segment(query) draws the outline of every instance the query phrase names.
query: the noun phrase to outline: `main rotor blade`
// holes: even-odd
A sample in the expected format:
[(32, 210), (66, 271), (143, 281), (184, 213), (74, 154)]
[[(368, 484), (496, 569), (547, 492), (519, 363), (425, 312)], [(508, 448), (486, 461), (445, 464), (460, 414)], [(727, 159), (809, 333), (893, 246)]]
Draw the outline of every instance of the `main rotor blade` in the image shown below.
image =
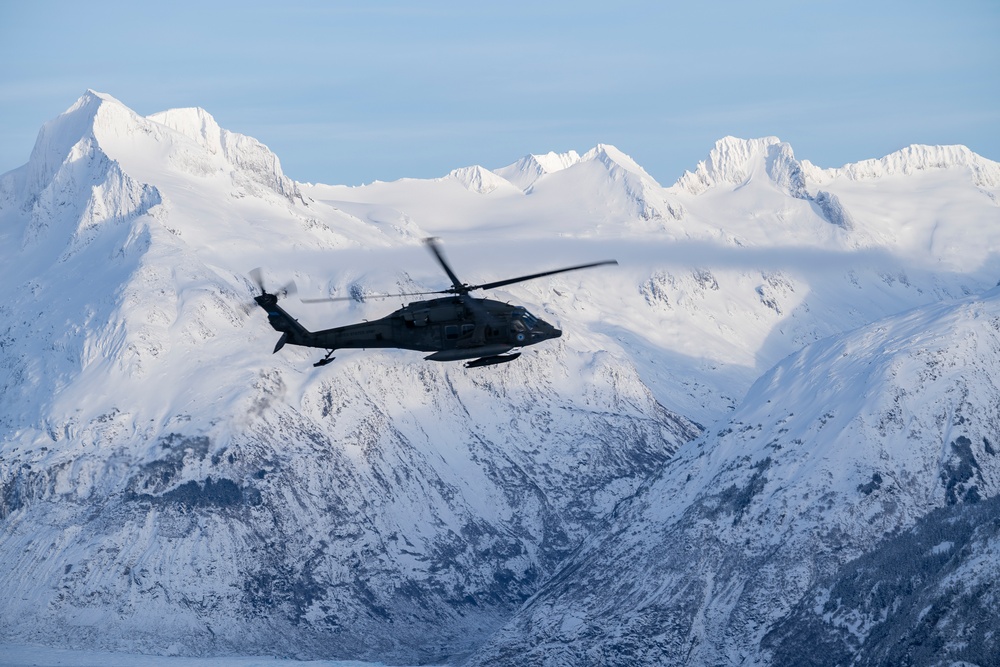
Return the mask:
[(590, 263), (527, 275), (514, 278), (477, 285), (467, 287), (467, 290), (490, 289), (542, 277), (565, 272), (605, 265), (616, 265), (619, 263), (615, 260), (606, 260), (598, 262)]
[(449, 277), (453, 284), (453, 289), (447, 291), (449, 292), (462, 294), (468, 292), (470, 288), (462, 283), (446, 261), (440, 248), (436, 237), (429, 237), (424, 240), (440, 264)]
[(484, 326), (489, 322), (489, 315), (488, 311), (480, 299), (473, 297), (466, 293), (462, 293), (458, 297), (461, 301), (469, 310), (473, 315), (474, 320), (476, 321), (477, 325)]
[(249, 276), (258, 287), (262, 293), (266, 293), (263, 282), (262, 268), (258, 267), (253, 269), (249, 272)]
[[(384, 294), (362, 295), (361, 301), (369, 299), (374, 299), (389, 298), (411, 296), (419, 296), (452, 293), (452, 290), (439, 290), (434, 291), (411, 293), (389, 294)], [(321, 298), (299, 299), (303, 303), (321, 303), (343, 301), (358, 301), (356, 297), (348, 296), (346, 297), (331, 297)]]
[(305, 304), (320, 303), (334, 302), (343, 301), (356, 301), (355, 297), (328, 297), (324, 298), (316, 298), (300, 299), (300, 302)]

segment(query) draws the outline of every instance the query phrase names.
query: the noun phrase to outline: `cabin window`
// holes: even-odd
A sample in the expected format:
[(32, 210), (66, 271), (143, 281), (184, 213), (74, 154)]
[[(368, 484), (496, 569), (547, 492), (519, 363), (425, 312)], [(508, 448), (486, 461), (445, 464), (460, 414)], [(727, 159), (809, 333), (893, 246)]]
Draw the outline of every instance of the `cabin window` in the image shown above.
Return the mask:
[(459, 327), (456, 325), (447, 325), (444, 327), (445, 331), (445, 338), (448, 340), (456, 340), (459, 336)]
[(462, 333), (463, 337), (471, 335), (475, 329), (475, 325), (471, 324), (462, 324)]

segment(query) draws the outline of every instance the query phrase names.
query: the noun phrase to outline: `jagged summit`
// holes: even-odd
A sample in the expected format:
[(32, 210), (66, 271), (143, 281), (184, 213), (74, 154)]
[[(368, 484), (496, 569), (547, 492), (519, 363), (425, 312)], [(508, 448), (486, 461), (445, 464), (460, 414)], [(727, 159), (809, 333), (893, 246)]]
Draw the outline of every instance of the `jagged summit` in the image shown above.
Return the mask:
[(22, 169), (23, 176), (18, 185), (19, 195), (44, 189), (71, 155), (75, 146), (96, 141), (99, 127), (107, 127), (123, 121), (127, 124), (139, 117), (112, 96), (89, 90), (64, 112), (41, 127), (28, 162)]
[(560, 154), (552, 152), (545, 155), (528, 155), (512, 165), (495, 170), (494, 174), (530, 195), (545, 197), (563, 197), (573, 190), (582, 201), (592, 196), (596, 199), (592, 205), (595, 210), (604, 206), (599, 202), (615, 202), (615, 209), (628, 210), (631, 215), (644, 221), (657, 220), (666, 218), (679, 219), (683, 214), (682, 208), (665, 197), (663, 189), (635, 160), (611, 144), (599, 144), (582, 155), (574, 151)]
[(278, 157), (263, 144), (254, 138), (221, 128), (212, 115), (201, 108), (179, 108), (153, 114), (148, 118), (190, 138), (214, 155), (221, 155), (235, 167), (248, 175), (255, 181), (287, 197), (300, 196), (294, 183), (283, 174)]
[(795, 158), (790, 145), (774, 136), (754, 139), (744, 139), (728, 136), (717, 141), (708, 158), (700, 162), (694, 172), (687, 172), (677, 181), (676, 185), (693, 194), (699, 194), (715, 186), (741, 186), (756, 178), (767, 178), (780, 188), (795, 197), (804, 198), (805, 184), (801, 165)]
[(0, 177), (0, 201), (9, 203), (4, 216), (9, 229), (19, 229), (21, 247), (43, 247), (45, 252), (55, 252), (64, 259), (92, 240), (101, 229), (142, 215), (162, 201), (161, 193), (153, 186), (129, 173), (116, 158), (113, 146), (122, 138), (134, 134), (146, 121), (111, 96), (89, 90), (65, 112), (41, 127), (28, 163)]
[(569, 167), (581, 160), (581, 158), (576, 151), (572, 150), (565, 153), (556, 153), (551, 151), (543, 155), (534, 155), (528, 156), (537, 164), (548, 173), (553, 173)]
[(229, 133), (223, 130), (212, 115), (204, 109), (199, 107), (190, 107), (171, 109), (149, 115), (148, 118), (164, 125), (191, 138), (213, 153), (223, 153), (223, 132)]
[(644, 169), (629, 156), (612, 145), (601, 143), (581, 155), (574, 150), (564, 153), (549, 152), (543, 155), (528, 154), (513, 164), (494, 170), (495, 174), (525, 191), (529, 191), (541, 178), (564, 171), (580, 164), (595, 161), (602, 163), (609, 169), (620, 168), (637, 175), (653, 183), (657, 183)]
[[(277, 157), (256, 139), (222, 129), (212, 116), (202, 109), (178, 109), (142, 117), (111, 95), (88, 90), (65, 112), (42, 126), (27, 164), (16, 170), (6, 180), (3, 191), (7, 197), (23, 201), (44, 190), (63, 173), (63, 180), (75, 182), (66, 172), (79, 167), (81, 159), (107, 161), (129, 177), (143, 183), (155, 180), (166, 162), (175, 170), (197, 175), (228, 172), (232, 174), (234, 187), (245, 192), (260, 192), (259, 185), (287, 198), (299, 196), (297, 186), (283, 174)], [(178, 135), (196, 143), (204, 152), (200, 155), (182, 140)], [(163, 153), (169, 156), (165, 161), (158, 159)]]
[(576, 151), (572, 150), (566, 153), (558, 153), (552, 152), (542, 155), (529, 154), (511, 165), (494, 170), (496, 174), (523, 190), (527, 190), (540, 178), (546, 175), (560, 171), (578, 163), (581, 159)]
[[(611, 144), (600, 144), (584, 154), (577, 163), (549, 178), (570, 181), (564, 188), (568, 190), (575, 188), (591, 190), (602, 199), (616, 202), (621, 209), (627, 210), (635, 217), (645, 222), (669, 220), (680, 220), (683, 216), (683, 208), (666, 194), (665, 190), (632, 158)], [(541, 188), (547, 186), (543, 181), (532, 188)]]
[(610, 169), (619, 168), (629, 171), (659, 186), (659, 184), (631, 157), (612, 145), (603, 143), (588, 151), (578, 161), (583, 162), (594, 160), (601, 162)]
[(55, 119), (45, 124), (59, 123), (61, 119), (82, 116), (93, 118), (96, 114), (99, 108), (104, 104), (116, 105), (120, 107), (127, 108), (121, 101), (111, 95), (99, 92), (92, 89), (87, 89), (84, 94), (73, 103), (68, 109)]

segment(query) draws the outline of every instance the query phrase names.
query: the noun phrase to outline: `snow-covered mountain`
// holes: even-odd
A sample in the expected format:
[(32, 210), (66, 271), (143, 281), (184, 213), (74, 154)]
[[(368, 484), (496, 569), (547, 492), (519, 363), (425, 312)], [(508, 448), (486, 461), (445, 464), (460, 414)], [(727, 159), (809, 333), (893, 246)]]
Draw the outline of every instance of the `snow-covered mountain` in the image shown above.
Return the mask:
[[(769, 661), (795, 654), (797, 627), (847, 652), (886, 650), (879, 607), (858, 592), (858, 564), (881, 557), (874, 545), (920, 543), (919, 527), (965, 522), (951, 543), (996, 546), (987, 524), (960, 507), (995, 497), (993, 416), (996, 293), (984, 293), (1000, 279), (1000, 166), (961, 147), (913, 147), (879, 160), (820, 170), (777, 139), (720, 139), (706, 161), (665, 188), (616, 147), (529, 157), (503, 168), (462, 167), (443, 177), (350, 187), (291, 182), (274, 154), (254, 139), (223, 130), (204, 109), (182, 109), (141, 117), (110, 96), (91, 92), (43, 128), (27, 165), (0, 177), (0, 277), (11, 293), (0, 309), (0, 563), (0, 638), (127, 651), (192, 654), (255, 653), (391, 661), (477, 661), (515, 664), (528, 646), (539, 663), (610, 659), (619, 644), (651, 663), (682, 649), (707, 659)], [(554, 276), (497, 290), (491, 296), (523, 303), (565, 330), (560, 340), (528, 349), (516, 363), (482, 370), (423, 361), (416, 353), (347, 351), (319, 370), (314, 352), (287, 348), (272, 356), (276, 335), (251, 300), (250, 268), (263, 265), (269, 284), (295, 280), (304, 297), (440, 289), (449, 283), (420, 244), (427, 235), (442, 235), (456, 272), (471, 284), (614, 256), (622, 266)], [(393, 305), (372, 299), (305, 308), (291, 299), (282, 303), (313, 330), (385, 314)], [(956, 558), (940, 575), (988, 582), (997, 560)], [(816, 618), (807, 602), (849, 585), (852, 597)], [(951, 599), (928, 588), (904, 604)], [(777, 573), (747, 584), (748, 568)], [(947, 365), (957, 353), (970, 373)], [(903, 490), (886, 491), (904, 469)]]
[[(271, 653), (416, 661), (466, 654), (507, 618), (622, 496), (628, 494), (699, 428), (656, 402), (627, 358), (606, 351), (600, 337), (582, 333), (539, 351), (530, 361), (484, 375), (424, 361), (413, 353), (350, 354), (320, 373), (306, 350), (271, 356), (275, 335), (258, 310), (244, 311), (252, 290), (245, 271), (265, 263), (274, 279), (322, 277), (345, 287), (358, 276), (328, 272), (330, 257), (370, 259), (373, 248), (410, 243), (412, 257), (432, 266), (416, 239), (428, 234), (404, 220), (373, 224), (321, 203), (304, 201), (260, 143), (221, 131), (203, 110), (175, 110), (143, 119), (109, 96), (91, 93), (43, 129), (33, 161), (3, 177), (4, 278), (18, 288), (3, 308), (2, 469), (3, 562), (16, 565), (0, 573), (6, 604), (0, 626), (5, 636), (40, 642), (57, 630), (72, 644), (150, 651)], [(597, 285), (597, 276), (561, 280), (569, 296)], [(354, 320), (385, 307), (377, 301), (338, 316)], [(382, 263), (379, 278), (413, 282)]]
[(534, 183), (542, 177), (565, 169), (581, 161), (580, 155), (575, 151), (571, 151), (561, 154), (550, 152), (544, 155), (528, 155), (512, 164), (493, 171), (498, 175), (513, 184), (521, 190), (526, 191), (530, 189)]
[(664, 470), (609, 517), (605, 528), (575, 554), (483, 652), (475, 664), (855, 664), (903, 664), (907, 655), (917, 664), (964, 660), (989, 665), (997, 655), (994, 579), (1000, 567), (995, 509), (1000, 487), (1000, 381), (1000, 287), (980, 296), (915, 309), (809, 346), (779, 363), (754, 385), (739, 408), (704, 437), (681, 448)]

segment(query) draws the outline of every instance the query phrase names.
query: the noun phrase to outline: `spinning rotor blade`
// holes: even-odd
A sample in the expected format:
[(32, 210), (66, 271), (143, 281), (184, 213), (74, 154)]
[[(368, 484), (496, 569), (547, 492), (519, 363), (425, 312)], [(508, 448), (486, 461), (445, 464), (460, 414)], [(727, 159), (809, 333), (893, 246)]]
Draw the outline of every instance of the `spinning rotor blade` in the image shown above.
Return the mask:
[(353, 297), (327, 297), (325, 298), (320, 298), (300, 299), (300, 302), (308, 304), (317, 303), (335, 302), (342, 301), (350, 301), (357, 300)]
[[(249, 271), (249, 276), (260, 290), (262, 294), (267, 294), (268, 292), (264, 284), (263, 273), (262, 268), (258, 267)], [(288, 283), (274, 292), (273, 294), (286, 297), (297, 293), (297, 286), (293, 280)]]
[[(360, 299), (355, 296), (333, 297), (300, 299), (300, 302), (309, 304), (345, 301), (364, 301), (368, 299), (376, 299), (420, 296), (440, 294), (456, 294), (479, 321), (488, 319), (487, 311), (478, 299), (469, 296), (469, 291), (495, 288), (533, 279), (566, 272), (605, 265), (618, 265), (617, 260), (607, 260), (542, 272), (471, 286), (461, 282), (445, 258), (437, 237), (427, 237), (424, 241), (452, 282), (452, 288), (441, 290), (407, 293), (362, 295)], [(250, 272), (250, 276), (263, 294), (267, 293), (265, 288), (261, 269), (257, 268)], [(291, 282), (279, 291), (286, 296), (295, 293), (295, 283)]]
[[(376, 299), (400, 297), (413, 296), (420, 296), (436, 294), (450, 293), (452, 290), (441, 290), (437, 291), (433, 291), (412, 293), (384, 294), (362, 295), (361, 301), (369, 299)], [(360, 300), (352, 296), (344, 297), (329, 297), (319, 298), (299, 299), (303, 303), (320, 303), (344, 301), (358, 301)]]
[[(444, 257), (436, 237), (429, 237), (424, 240), (447, 275), (452, 282), (453, 287), (445, 290), (430, 291), (410, 293), (365, 295), (362, 300), (399, 297), (420, 296), (439, 294), (453, 294), (464, 295), (468, 293), (469, 288), (461, 282)], [(319, 303), (358, 300), (354, 297), (348, 296), (346, 297), (336, 297), (301, 299), (302, 303)], [(259, 282), (259, 272), (254, 278)]]
[(486, 289), (490, 289), (542, 277), (565, 272), (605, 265), (616, 265), (619, 263), (615, 260), (606, 260), (603, 261), (574, 266), (543, 272), (472, 286), (465, 286), (464, 289), (471, 290)]
[(263, 282), (262, 268), (258, 267), (253, 269), (249, 272), (249, 276), (258, 287), (262, 293), (266, 293)]
[(461, 293), (458, 297), (461, 301), (469, 310), (472, 314), (477, 324), (483, 325), (489, 321), (489, 315), (487, 309), (483, 305), (480, 299), (470, 296), (466, 293)]
[(453, 288), (443, 292), (462, 294), (469, 292), (470, 288), (461, 282), (446, 261), (440, 248), (436, 237), (429, 237), (424, 240), (438, 261), (453, 283)]

